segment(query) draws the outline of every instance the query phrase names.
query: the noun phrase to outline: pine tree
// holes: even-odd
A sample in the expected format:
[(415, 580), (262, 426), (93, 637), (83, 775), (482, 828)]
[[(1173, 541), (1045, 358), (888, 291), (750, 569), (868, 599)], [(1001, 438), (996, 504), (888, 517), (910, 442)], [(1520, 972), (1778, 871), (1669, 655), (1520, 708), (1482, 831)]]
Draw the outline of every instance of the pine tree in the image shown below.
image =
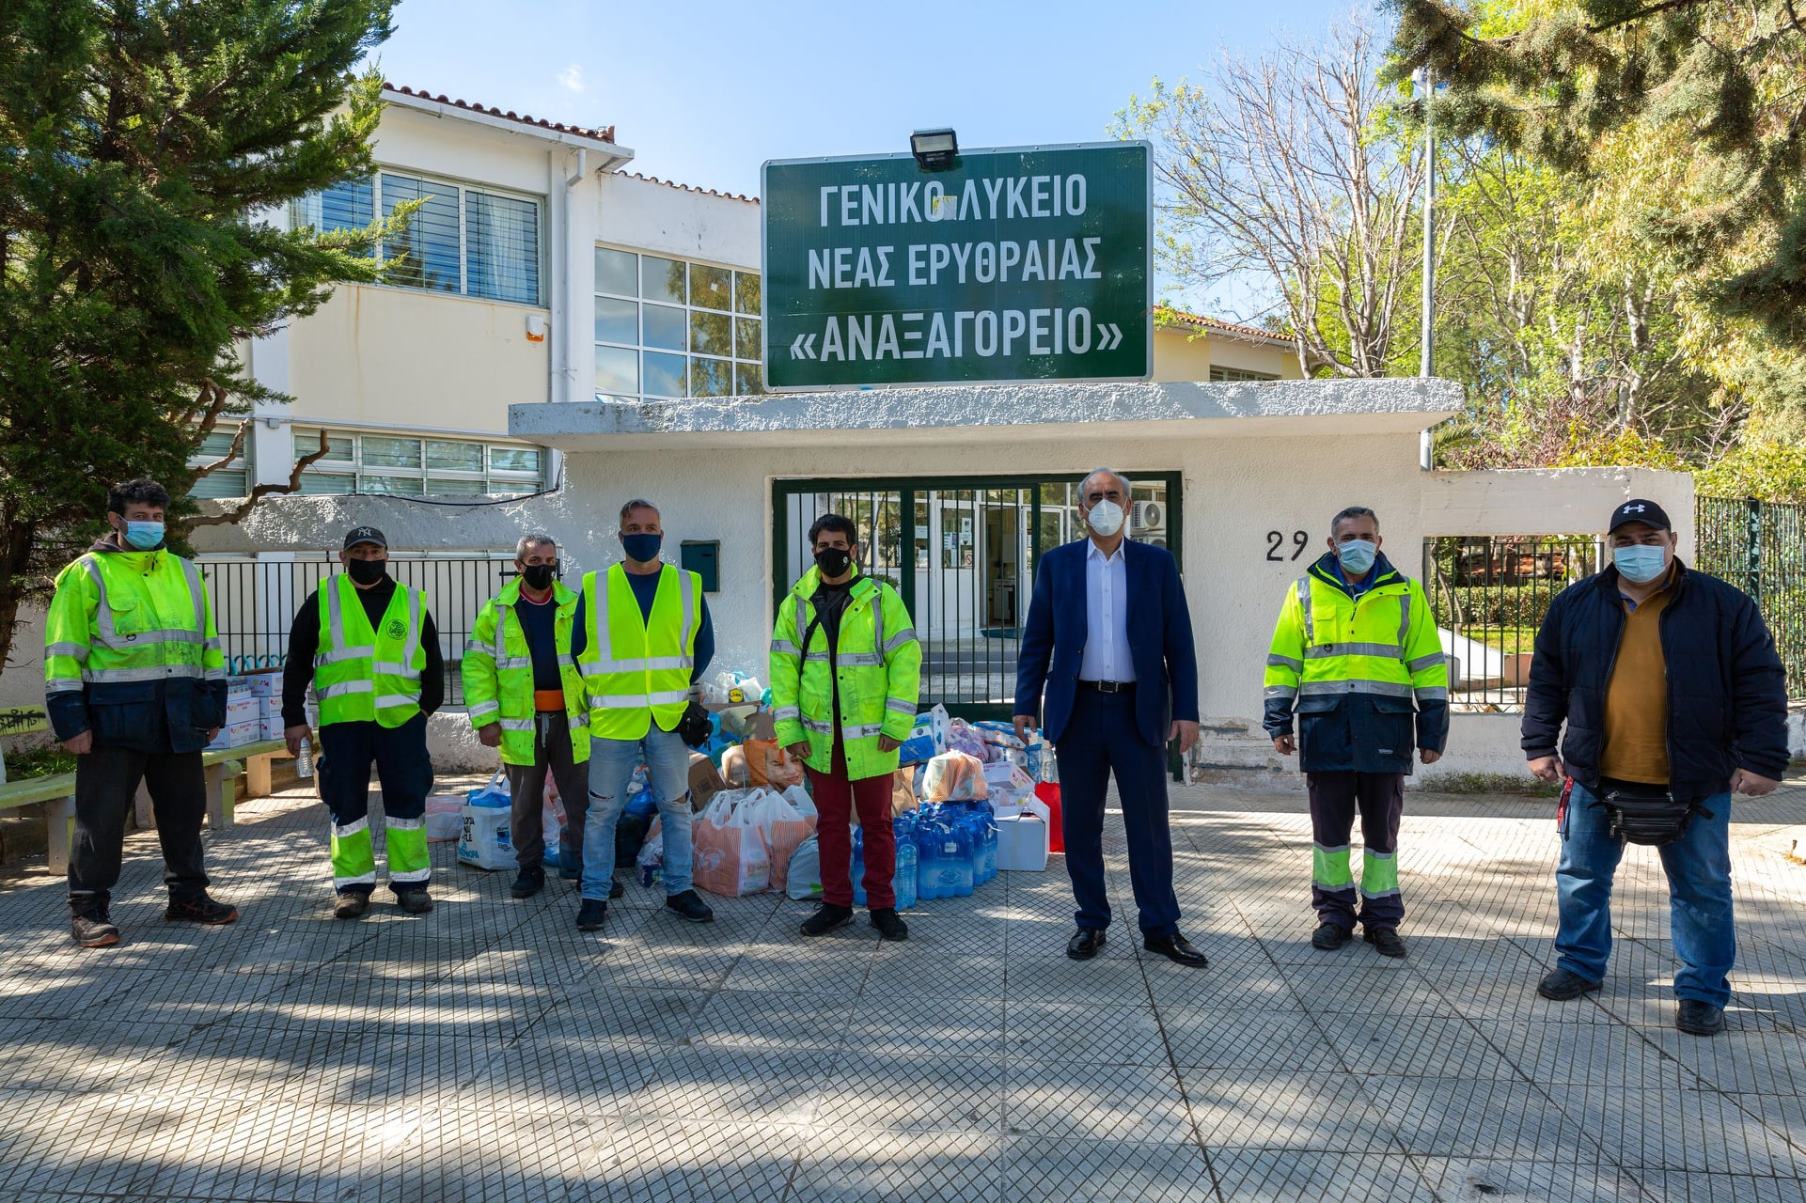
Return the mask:
[(7, 0), (0, 4), (0, 665), (11, 643), (18, 606), (46, 585), (45, 573), (98, 530), (108, 483), (147, 474), (183, 493), (196, 474), (187, 463), (207, 433), (266, 394), (247, 375), (233, 350), (241, 341), (322, 304), (335, 281), (374, 279), (373, 259), (365, 253), (378, 230), (321, 238), (258, 220), (310, 191), (371, 171), (370, 145), (380, 109), (380, 79), (354, 75), (363, 56), (390, 36), (393, 0)]

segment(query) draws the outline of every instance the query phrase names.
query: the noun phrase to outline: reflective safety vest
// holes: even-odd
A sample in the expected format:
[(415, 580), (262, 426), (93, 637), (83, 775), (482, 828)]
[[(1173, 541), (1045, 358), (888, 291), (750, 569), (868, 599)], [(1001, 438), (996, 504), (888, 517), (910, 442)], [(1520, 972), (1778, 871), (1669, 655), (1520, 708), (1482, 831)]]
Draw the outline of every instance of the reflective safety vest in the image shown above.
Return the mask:
[(314, 662), (314, 687), (320, 707), (320, 725), (374, 720), (387, 729), (401, 726), (420, 712), (421, 677), (427, 663), (422, 640), (423, 617), (428, 600), (425, 593), (397, 583), (377, 630), (372, 628), (355, 585), (347, 573), (337, 573), (319, 588), (320, 638)]
[[(537, 740), (534, 671), (531, 653), (516, 609), (522, 585), (517, 578), (480, 609), (460, 667), (468, 716), (475, 729), (499, 722), (501, 730), (500, 756), (505, 763), (530, 766), (536, 762)], [(555, 648), (560, 671), (574, 764), (587, 762), (589, 755), (588, 707), (582, 677), (572, 659), (574, 621), (579, 595), (560, 582), (553, 581)]]
[(592, 739), (637, 740), (644, 737), (655, 719), (661, 730), (674, 730), (686, 710), (694, 664), (694, 648), (701, 621), (701, 586), (698, 574), (663, 564), (649, 617), (644, 617), (622, 563), (610, 566), (600, 584), (594, 571), (581, 578), (589, 627), (586, 648), (578, 660), (589, 704), (589, 728)]
[(82, 691), (87, 686), (181, 679), (222, 681), (226, 676), (224, 656), (199, 568), (191, 561), (164, 549), (154, 551), (88, 552), (70, 564), (57, 577), (55, 595), (46, 618), (45, 681), (47, 696)]
[[(894, 588), (863, 575), (855, 578), (839, 623), (835, 659), (838, 677), (831, 675), (826, 626), (818, 623), (811, 632), (812, 599), (819, 586), (819, 570), (811, 568), (780, 604), (772, 637), (769, 673), (777, 741), (784, 746), (807, 740), (810, 750), (805, 762), (818, 772), (830, 772), (836, 724), (840, 729), (849, 781), (893, 773), (900, 762), (897, 750), (880, 751), (878, 738), (885, 735), (900, 743), (910, 736), (919, 701), (921, 650), (908, 610)], [(838, 681), (839, 713), (832, 702)]]
[(1302, 767), (1307, 771), (1406, 772), (1411, 766), (1413, 712), (1435, 717), (1432, 748), (1439, 751), (1446, 732), (1447, 662), (1423, 588), (1382, 562), (1374, 568), (1379, 577), (1355, 599), (1330, 571), (1326, 555), (1288, 590), (1270, 645), (1265, 672), (1266, 726), (1269, 733), (1290, 731), (1293, 711), (1301, 717)]

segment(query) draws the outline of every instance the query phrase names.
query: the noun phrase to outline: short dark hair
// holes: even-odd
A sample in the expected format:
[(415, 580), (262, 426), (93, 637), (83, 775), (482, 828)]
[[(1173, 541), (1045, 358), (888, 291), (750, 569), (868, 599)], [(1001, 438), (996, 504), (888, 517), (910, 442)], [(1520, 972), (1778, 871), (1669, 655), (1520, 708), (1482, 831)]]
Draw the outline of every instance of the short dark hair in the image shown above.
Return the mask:
[(128, 503), (137, 503), (155, 506), (167, 510), (171, 504), (171, 497), (165, 487), (155, 480), (146, 476), (115, 484), (109, 489), (107, 507), (110, 512), (123, 516)]
[(827, 513), (817, 518), (810, 528), (808, 534), (809, 547), (813, 548), (822, 532), (826, 531), (844, 534), (850, 546), (857, 546), (859, 543), (856, 526), (851, 519), (834, 513)]
[(619, 523), (624, 524), (634, 510), (644, 508), (652, 511), (662, 519), (662, 515), (657, 506), (647, 500), (637, 498), (628, 501), (621, 508), (619, 515)]
[(1379, 521), (1376, 513), (1370, 508), (1359, 506), (1349, 506), (1338, 512), (1332, 519), (1330, 534), (1334, 536), (1342, 521), (1365, 517), (1373, 519), (1376, 530), (1379, 526)]

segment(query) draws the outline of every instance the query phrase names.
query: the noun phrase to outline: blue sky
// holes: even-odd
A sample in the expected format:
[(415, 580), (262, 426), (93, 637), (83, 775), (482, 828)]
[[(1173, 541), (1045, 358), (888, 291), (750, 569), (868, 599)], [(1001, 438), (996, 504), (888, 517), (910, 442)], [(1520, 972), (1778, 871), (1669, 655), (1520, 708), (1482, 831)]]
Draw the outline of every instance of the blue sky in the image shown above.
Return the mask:
[(767, 158), (902, 151), (910, 129), (951, 124), (969, 147), (1103, 140), (1118, 109), (1153, 78), (1195, 77), (1220, 54), (1254, 51), (1284, 32), (1309, 38), (1362, 0), (1153, 0), (1142, 4), (915, 0), (905, 4), (854, 4), (791, 0), (725, 3), (714, 0), (558, 0), (498, 5), (492, 0), (401, 0), (394, 37), (378, 52), (383, 73), (391, 81), (565, 122), (617, 126), (617, 139), (637, 152), (633, 170), (688, 184), (753, 194)]

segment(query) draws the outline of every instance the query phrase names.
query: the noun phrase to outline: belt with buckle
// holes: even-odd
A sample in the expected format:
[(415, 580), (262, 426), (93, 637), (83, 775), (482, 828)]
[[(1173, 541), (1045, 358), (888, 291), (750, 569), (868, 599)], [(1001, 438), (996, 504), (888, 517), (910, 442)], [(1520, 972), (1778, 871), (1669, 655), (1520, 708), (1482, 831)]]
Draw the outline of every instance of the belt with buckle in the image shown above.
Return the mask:
[(1095, 681), (1081, 679), (1077, 682), (1079, 686), (1108, 694), (1116, 694), (1132, 691), (1135, 687), (1135, 682)]

